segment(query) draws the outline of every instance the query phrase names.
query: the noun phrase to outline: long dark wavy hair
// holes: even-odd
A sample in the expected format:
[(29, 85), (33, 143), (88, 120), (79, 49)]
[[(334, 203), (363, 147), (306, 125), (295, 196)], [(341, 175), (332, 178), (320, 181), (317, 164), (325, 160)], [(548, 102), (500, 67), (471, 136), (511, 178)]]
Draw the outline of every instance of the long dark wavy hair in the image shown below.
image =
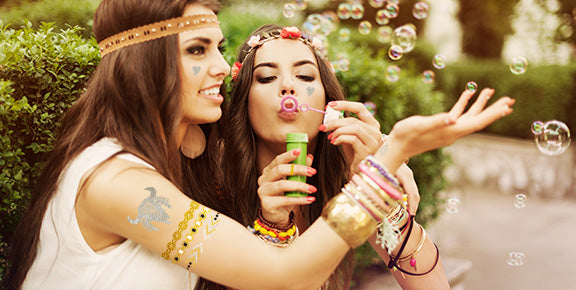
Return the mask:
[[(197, 159), (191, 160), (181, 154), (175, 140), (176, 129), (181, 117), (181, 79), (179, 75), (179, 59), (177, 35), (167, 37), (123, 48), (109, 54), (103, 58), (88, 82), (86, 90), (64, 116), (53, 151), (48, 155), (45, 168), (34, 189), (28, 210), (22, 218), (10, 244), (9, 260), (10, 264), (4, 286), (9, 289), (20, 289), (36, 256), (41, 226), (46, 209), (56, 190), (59, 176), (69, 162), (87, 147), (104, 137), (115, 137), (122, 145), (124, 150), (141, 158), (155, 167), (158, 172), (170, 180), (185, 193), (202, 203), (221, 211), (225, 210), (214, 194), (216, 170), (212, 149), (216, 150), (217, 146), (210, 146), (218, 136), (214, 125), (203, 125), (202, 128), (207, 135), (207, 151)], [(117, 33), (140, 26), (168, 19), (182, 16), (187, 5), (195, 3), (203, 5), (216, 12), (221, 8), (217, 0), (103, 0), (95, 13), (93, 31), (98, 42)]]
[[(250, 225), (254, 220), (261, 205), (257, 192), (258, 184), (257, 180), (261, 173), (257, 165), (256, 136), (250, 123), (248, 109), (248, 98), (253, 79), (253, 71), (256, 48), (246, 55), (248, 45), (246, 41), (240, 48), (238, 60), (244, 60), (236, 81), (231, 92), (227, 110), (223, 115), (223, 127), (226, 128), (224, 139), (223, 169), (226, 180), (223, 184), (223, 190), (234, 203), (232, 207), (234, 212), (230, 215), (244, 225)], [(335, 146), (329, 143), (326, 133), (319, 132), (315, 151), (311, 152), (314, 156), (312, 167), (316, 168), (318, 173), (306, 181), (317, 187), (316, 201), (310, 205), (305, 207), (304, 215), (307, 219), (308, 225), (312, 224), (321, 214), (323, 207), (331, 198), (337, 194), (350, 177), (349, 166), (340, 146)], [(328, 61), (313, 49), (318, 65), (320, 76), (325, 92), (325, 102), (345, 99), (344, 91), (332, 69)], [(347, 288), (351, 279), (353, 262), (351, 250), (327, 284), (329, 289), (338, 289)], [(262, 40), (267, 35), (278, 35), (283, 27), (276, 25), (264, 25), (250, 35), (260, 35)]]

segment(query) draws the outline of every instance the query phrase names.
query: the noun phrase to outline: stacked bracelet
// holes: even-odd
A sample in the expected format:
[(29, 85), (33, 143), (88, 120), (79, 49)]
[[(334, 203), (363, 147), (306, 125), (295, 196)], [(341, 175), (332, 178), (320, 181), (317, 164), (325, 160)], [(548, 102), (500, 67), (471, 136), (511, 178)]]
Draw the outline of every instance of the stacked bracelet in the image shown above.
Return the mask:
[(439, 259), (439, 252), (438, 247), (434, 244), (436, 252), (436, 255), (434, 263), (430, 269), (422, 273), (415, 273), (407, 271), (401, 268), (398, 264), (398, 262), (403, 261), (410, 259), (410, 265), (416, 269), (416, 261), (415, 256), (422, 248), (425, 242), (426, 236), (424, 228), (422, 226), (418, 225), (421, 228), (422, 232), (417, 248), (409, 254), (402, 257), (402, 253), (404, 249), (411, 234), (413, 227), (414, 223), (414, 216), (411, 216), (410, 220), (408, 221), (409, 225), (408, 234), (404, 240), (396, 256), (392, 256), (387, 266), (389, 269), (398, 270), (404, 274), (415, 276), (422, 276), (427, 274), (433, 271), (438, 263)]
[(263, 218), (261, 209), (258, 214), (258, 218), (254, 222), (253, 227), (249, 226), (247, 227), (253, 234), (257, 235), (260, 239), (276, 246), (283, 247), (289, 246), (295, 239), (299, 234), (298, 228), (295, 224), (295, 219), (293, 211), (290, 213), (289, 220), (289, 225), (284, 227), (278, 226), (267, 221)]
[(322, 217), (328, 224), (350, 247), (354, 248), (364, 243), (373, 232), (377, 224), (376, 220), (360, 206), (356, 201), (344, 194), (340, 193), (330, 200), (325, 206), (322, 213)]

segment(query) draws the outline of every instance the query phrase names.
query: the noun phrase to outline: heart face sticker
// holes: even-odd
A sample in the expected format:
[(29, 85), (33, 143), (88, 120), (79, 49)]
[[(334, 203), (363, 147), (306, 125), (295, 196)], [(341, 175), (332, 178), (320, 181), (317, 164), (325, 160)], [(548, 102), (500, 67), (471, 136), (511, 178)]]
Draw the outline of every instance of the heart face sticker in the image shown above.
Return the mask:
[(194, 75), (196, 75), (200, 72), (201, 68), (199, 66), (195, 66), (194, 65), (193, 70)]
[(308, 96), (311, 96), (314, 92), (315, 91), (314, 87), (307, 87), (307, 92)]

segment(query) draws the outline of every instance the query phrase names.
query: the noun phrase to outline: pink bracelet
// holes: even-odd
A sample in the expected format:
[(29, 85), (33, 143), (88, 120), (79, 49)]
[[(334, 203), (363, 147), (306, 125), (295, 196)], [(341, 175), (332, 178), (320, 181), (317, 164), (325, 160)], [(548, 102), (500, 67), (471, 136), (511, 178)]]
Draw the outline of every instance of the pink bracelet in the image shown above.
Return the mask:
[(371, 171), (369, 170), (368, 166), (360, 162), (359, 167), (360, 171), (362, 172), (372, 180), (381, 188), (391, 197), (396, 200), (400, 200), (402, 198), (402, 194), (395, 188), (377, 176)]

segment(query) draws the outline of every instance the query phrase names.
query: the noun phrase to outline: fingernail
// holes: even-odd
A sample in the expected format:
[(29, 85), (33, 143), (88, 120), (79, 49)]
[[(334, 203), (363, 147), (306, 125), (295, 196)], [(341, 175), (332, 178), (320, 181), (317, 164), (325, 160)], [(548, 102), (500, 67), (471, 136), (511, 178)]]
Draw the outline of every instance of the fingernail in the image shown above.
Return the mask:
[(313, 167), (309, 167), (306, 169), (307, 175), (311, 176), (316, 174), (317, 173), (316, 169), (312, 168)]
[(317, 188), (311, 185), (308, 185), (308, 192), (313, 193), (315, 193), (317, 190)]
[(332, 101), (327, 104), (332, 107), (333, 107), (337, 106), (337, 102), (333, 101)]
[(316, 201), (315, 200), (315, 197), (311, 196), (307, 196), (309, 197), (306, 197), (306, 201), (311, 203), (312, 202)]
[(292, 150), (292, 154), (295, 156), (297, 156), (301, 153), (301, 149), (297, 148), (297, 149)]
[(320, 125), (318, 129), (320, 130), (318, 131), (325, 131), (326, 129), (326, 125), (322, 124), (323, 125)]
[(330, 141), (331, 144), (335, 144), (336, 140), (337, 139), (334, 139)]
[(330, 140), (332, 140), (333, 137), (333, 133), (330, 133), (327, 138)]

